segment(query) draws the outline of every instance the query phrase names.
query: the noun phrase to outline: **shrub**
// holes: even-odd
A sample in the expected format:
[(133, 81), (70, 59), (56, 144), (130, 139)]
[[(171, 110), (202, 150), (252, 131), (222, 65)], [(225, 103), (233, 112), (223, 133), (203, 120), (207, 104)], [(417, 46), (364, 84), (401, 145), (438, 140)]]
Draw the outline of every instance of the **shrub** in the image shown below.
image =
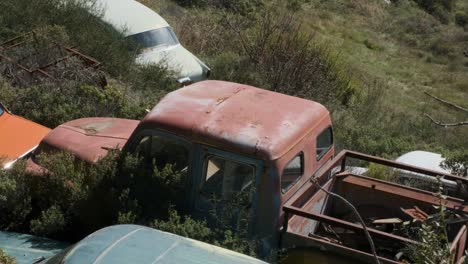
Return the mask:
[(455, 6), (456, 2), (456, 0), (414, 0), (417, 4), (429, 13), (433, 15), (438, 18), (441, 22), (446, 23), (450, 22), (449, 21)]
[(264, 83), (259, 86), (279, 92), (314, 100), (325, 103), (329, 106), (338, 103), (347, 104), (354, 93), (349, 73), (343, 68), (337, 56), (322, 46), (315, 44), (313, 35), (304, 34), (301, 29), (301, 25), (297, 23), (297, 19), (294, 13), (282, 14), (277, 14), (277, 10), (268, 9), (260, 15), (256, 26), (241, 31), (245, 26), (242, 21), (233, 17), (227, 17), (229, 26), (237, 34), (241, 44), (242, 55), (247, 56)]
[(450, 170), (452, 174), (467, 177), (468, 175), (468, 150), (464, 149), (460, 149), (462, 150), (458, 150), (450, 152), (445, 154), (445, 161), (440, 165), (444, 168)]
[(177, 3), (183, 6), (191, 6), (204, 7), (211, 6), (219, 8), (223, 8), (231, 12), (232, 12), (244, 15), (249, 15), (256, 12), (260, 8), (262, 8), (264, 4), (264, 0), (239, 0), (235, 1), (229, 0), (176, 0)]
[(181, 216), (174, 210), (169, 210), (169, 218), (166, 220), (155, 220), (151, 226), (160, 230), (176, 234), (212, 244), (253, 256), (257, 256), (258, 245), (253, 239), (249, 239), (241, 232), (234, 232), (230, 229), (225, 227), (215, 228), (209, 227), (206, 221), (200, 220), (195, 220), (188, 216)]
[(387, 181), (393, 181), (395, 177), (395, 172), (393, 169), (386, 166), (373, 163), (371, 163), (368, 167), (368, 171), (365, 173), (368, 175), (375, 178)]
[(468, 26), (468, 13), (457, 13), (455, 17), (455, 23), (464, 28)]
[(70, 38), (72, 44), (78, 47), (83, 52), (94, 57), (103, 62), (109, 72), (115, 75), (121, 74), (131, 65), (133, 55), (128, 49), (122, 34), (116, 31), (109, 26), (101, 22), (98, 11), (93, 15), (88, 10), (90, 6), (94, 7), (93, 0), (73, 0), (69, 1), (51, 0), (46, 0), (32, 3), (26, 0), (6, 0), (0, 2), (0, 18), (3, 26), (0, 30), (0, 39), (5, 39), (14, 37), (19, 34), (25, 33), (37, 28), (49, 25), (57, 25), (63, 27)]
[[(27, 220), (32, 210), (31, 201), (31, 195), (28, 182), (22, 176), (24, 175), (25, 163), (23, 162), (17, 162), (15, 166), (9, 171), (0, 170), (0, 211), (2, 212), (0, 215), (0, 228), (4, 230), (19, 230), (19, 231), (28, 229), (28, 225)], [(21, 177), (23, 178), (16, 178)]]
[(3, 264), (15, 264), (17, 263), (15, 259), (12, 257), (8, 255), (1, 249), (0, 250), (0, 263)]
[(413, 263), (435, 263), (448, 264), (454, 262), (454, 256), (450, 251), (450, 245), (446, 228), (447, 228), (447, 221), (448, 213), (445, 206), (445, 198), (442, 194), (443, 188), (441, 178), (438, 176), (438, 187), (439, 191), (435, 195), (440, 204), (434, 208), (438, 211), (420, 225), (422, 226), (417, 231), (415, 239), (421, 243), (408, 245), (406, 246), (405, 251)]
[(61, 209), (54, 205), (48, 209), (44, 211), (42, 211), (39, 218), (31, 220), (31, 233), (38, 235), (47, 235), (56, 234), (64, 229), (66, 222), (65, 217)]

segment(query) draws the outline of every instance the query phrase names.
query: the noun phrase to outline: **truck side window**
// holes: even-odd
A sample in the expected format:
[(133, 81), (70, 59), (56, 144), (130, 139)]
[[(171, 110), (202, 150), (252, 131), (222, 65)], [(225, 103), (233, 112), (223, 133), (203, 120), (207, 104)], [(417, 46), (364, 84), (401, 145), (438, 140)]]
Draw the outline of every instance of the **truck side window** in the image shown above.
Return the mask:
[(150, 164), (155, 165), (160, 169), (164, 168), (168, 164), (173, 165), (173, 169), (177, 171), (182, 171), (186, 170), (189, 164), (189, 151), (186, 146), (177, 140), (165, 137), (153, 135), (154, 136), (147, 136), (142, 139), (137, 147), (136, 152), (139, 156), (144, 158), (146, 163)]
[(317, 161), (319, 161), (331, 148), (333, 144), (333, 136), (332, 129), (333, 128), (329, 127), (323, 131), (317, 138), (316, 146), (317, 146), (316, 154), (317, 156)]
[(281, 178), (281, 189), (282, 193), (284, 193), (288, 191), (301, 177), (303, 175), (304, 169), (303, 170), (304, 164), (304, 157), (303, 153), (300, 153), (300, 154), (296, 156), (291, 160), (288, 163), (284, 169)]
[(244, 191), (248, 191), (248, 187), (253, 185), (254, 177), (254, 168), (253, 166), (241, 163), (215, 156), (209, 156), (205, 162), (205, 181), (200, 192), (210, 195), (214, 195), (223, 200), (229, 200), (233, 195)]

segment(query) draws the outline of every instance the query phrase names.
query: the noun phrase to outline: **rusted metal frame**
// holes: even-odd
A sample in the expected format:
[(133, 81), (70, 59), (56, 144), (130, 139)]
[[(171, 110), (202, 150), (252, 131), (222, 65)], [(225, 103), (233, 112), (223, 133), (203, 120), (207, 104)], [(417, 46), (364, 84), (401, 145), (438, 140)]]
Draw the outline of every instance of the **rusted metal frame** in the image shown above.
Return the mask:
[[(324, 244), (325, 245), (333, 248), (341, 253), (344, 251), (347, 253), (355, 254), (364, 255), (370, 259), (374, 259), (373, 255), (367, 252), (359, 250), (342, 245), (331, 242), (326, 240), (319, 237), (314, 237), (306, 236), (302, 234), (293, 231), (289, 233), (300, 237), (301, 237), (305, 239), (312, 240), (316, 243)], [(384, 262), (385, 263), (401, 264), (401, 262), (395, 261), (384, 257), (378, 256), (379, 260)]]
[[(294, 215), (296, 215), (318, 221), (326, 223), (331, 225), (340, 227), (357, 232), (364, 233), (364, 228), (360, 225), (352, 223), (339, 219), (325, 215), (317, 214), (305, 211), (299, 208), (290, 206), (285, 206), (284, 211)], [(383, 239), (390, 240), (400, 243), (419, 244), (419, 243), (413, 240), (399, 236), (398, 236), (381, 231), (371, 228), (367, 227), (368, 232), (373, 236)]]
[(454, 239), (451, 244), (450, 248), (450, 252), (454, 254), (455, 254), (455, 260), (459, 260), (463, 255), (465, 249), (467, 236), (467, 228), (465, 224), (459, 231)]
[[(294, 204), (299, 200), (308, 197), (312, 198), (318, 189), (313, 182), (309, 180), (289, 199), (285, 202), (284, 206), (291, 206), (298, 207)], [(330, 178), (323, 186), (324, 188), (328, 188), (332, 182)], [(328, 172), (328, 169), (327, 171), (324, 172)]]
[(387, 166), (401, 169), (418, 173), (425, 174), (431, 176), (444, 176), (444, 178), (456, 181), (461, 181), (466, 184), (468, 184), (468, 178), (453, 175), (446, 173), (438, 172), (433, 170), (425, 169), (420, 167), (409, 165), (402, 163), (381, 158), (353, 151), (345, 150), (346, 154), (346, 157), (348, 157), (366, 161), (384, 165)]
[(30, 74), (32, 74), (33, 71), (30, 69), (24, 66), (23, 65), (16, 62), (12, 59), (9, 57), (5, 55), (0, 53), (0, 57), (4, 58), (4, 59), (9, 61), (9, 62), (13, 63), (20, 68), (25, 71), (29, 73)]
[[(375, 182), (375, 187), (380, 191), (393, 193), (395, 192), (387, 191), (385, 187), (388, 186), (398, 188), (415, 194), (412, 196), (405, 196), (417, 200), (424, 202), (434, 204), (436, 205), (433, 200), (426, 199), (426, 197), (430, 197), (436, 199), (433, 192), (398, 184), (360, 175), (356, 175), (351, 173), (344, 173), (346, 174), (341, 174), (337, 177), (347, 177), (349, 176), (357, 178), (366, 179), (364, 180)], [(451, 196), (447, 196), (444, 200), (447, 202), (446, 207), (452, 210), (458, 211), (466, 213), (467, 212), (459, 207), (464, 208), (463, 204), (464, 200)]]
[(75, 56), (73, 54), (69, 54), (69, 55), (62, 57), (54, 61), (43, 66), (40, 66), (38, 69), (44, 70), (45, 69), (55, 65), (62, 61), (67, 60), (67, 59), (73, 57), (71, 56)]
[(82, 53), (72, 48), (67, 47), (63, 47), (64, 49), (73, 54), (78, 56), (89, 63), (92, 67), (97, 68), (101, 66), (101, 63), (93, 58)]
[(6, 50), (21, 44), (22, 43), (26, 41), (23, 41), (15, 44), (11, 46), (6, 47), (8, 48), (2, 47), (7, 44), (8, 44), (17, 40), (25, 37), (26, 36), (31, 34), (33, 32), (30, 32), (23, 34), (8, 40), (0, 44), (0, 47), (4, 48)]
[(32, 75), (33, 74), (36, 72), (38, 72), (44, 75), (49, 78), (54, 79), (54, 77), (46, 72), (40, 69), (38, 69), (32, 70), (26, 67), (21, 64), (16, 62), (12, 59), (4, 54), (1, 54), (0, 52), (0, 57), (1, 57), (7, 60), (12, 63), (13, 63), (18, 67), (23, 70)]

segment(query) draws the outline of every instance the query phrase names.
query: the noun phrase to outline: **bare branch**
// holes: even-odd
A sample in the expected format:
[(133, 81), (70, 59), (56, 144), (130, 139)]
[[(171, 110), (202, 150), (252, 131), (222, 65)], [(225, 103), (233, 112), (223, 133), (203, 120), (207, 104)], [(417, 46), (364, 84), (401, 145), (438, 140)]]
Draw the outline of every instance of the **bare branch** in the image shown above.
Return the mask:
[(453, 108), (458, 109), (456, 110), (462, 111), (466, 113), (468, 113), (468, 109), (465, 108), (450, 102), (437, 97), (425, 91), (424, 92), (425, 94), (440, 102), (452, 107)]
[(431, 120), (434, 124), (445, 127), (449, 127), (462, 126), (468, 125), (468, 121), (461, 122), (455, 123), (442, 123), (433, 119), (430, 115), (426, 114), (424, 114), (425, 116)]

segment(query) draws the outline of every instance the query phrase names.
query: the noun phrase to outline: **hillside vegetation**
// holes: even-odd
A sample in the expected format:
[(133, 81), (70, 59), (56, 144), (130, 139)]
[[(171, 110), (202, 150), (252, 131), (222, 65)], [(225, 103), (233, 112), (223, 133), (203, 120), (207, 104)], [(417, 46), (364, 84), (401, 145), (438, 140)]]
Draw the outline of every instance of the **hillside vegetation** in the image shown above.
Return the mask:
[[(338, 142), (342, 147), (390, 157), (394, 157), (410, 150), (419, 149), (442, 152), (466, 148), (468, 143), (462, 136), (467, 133), (467, 127), (444, 128), (433, 124), (424, 114), (444, 123), (451, 123), (467, 120), (467, 113), (455, 111), (427, 96), (426, 92), (465, 107), (468, 97), (468, 60), (466, 49), (468, 49), (467, 14), (467, 4), (462, 1), (416, 1), (406, 0), (394, 1), (390, 4), (380, 0), (296, 1), (236, 1), (236, 5), (229, 1), (175, 1), (184, 8), (169, 0), (148, 1), (141, 0), (165, 16), (175, 28), (182, 43), (208, 61), (213, 68), (214, 78), (243, 82), (319, 101), (327, 106), (332, 111)], [(329, 68), (342, 85), (334, 83), (331, 88), (322, 86), (325, 74), (303, 67), (304, 63), (313, 64), (313, 60), (303, 54), (304, 50), (297, 38), (304, 40), (318, 55), (334, 66)], [(338, 94), (345, 95), (354, 94), (351, 98), (336, 97), (332, 99), (321, 96), (331, 89), (339, 89)], [(255, 58), (259, 53), (269, 58)], [(346, 104), (337, 104), (335, 98)], [(282, 37), (275, 36), (279, 32)]]
[[(444, 153), (449, 159), (447, 166), (455, 168), (454, 172), (463, 175), (463, 170), (457, 164), (468, 161), (468, 126), (443, 127), (432, 122), (427, 116), (444, 123), (454, 123), (468, 120), (468, 114), (434, 99), (430, 94), (468, 109), (468, 3), (461, 0), (395, 0), (389, 4), (382, 0), (298, 0), (290, 1), (272, 0), (238, 1), (216, 0), (140, 0), (159, 13), (173, 26), (182, 44), (212, 67), (212, 78), (243, 83), (317, 101), (328, 107), (333, 118), (337, 147), (392, 158), (412, 150), (425, 150)], [(206, 222), (193, 220), (178, 210), (173, 187), (179, 185), (182, 175), (170, 165), (155, 169), (149, 179), (134, 177), (141, 168), (138, 159), (114, 153), (93, 167), (76, 161), (70, 155), (59, 153), (55, 155), (43, 155), (40, 160), (50, 168), (50, 173), (39, 179), (24, 172), (25, 163), (19, 162), (12, 171), (0, 171), (0, 229), (32, 233), (67, 240), (76, 240), (103, 226), (118, 223), (136, 223), (148, 225), (255, 255), (255, 242), (248, 241), (243, 232), (232, 232), (221, 223), (216, 228), (208, 227)], [(73, 77), (34, 83), (15, 84), (6, 76), (0, 77), (0, 100), (15, 113), (52, 128), (68, 120), (92, 116), (109, 116), (139, 119), (165, 94), (178, 88), (172, 77), (173, 73), (161, 66), (138, 66), (133, 63), (134, 56), (121, 34), (89, 14), (82, 2), (55, 0), (34, 1), (22, 0), (1, 0), (0, 5), (0, 41), (34, 30), (41, 33), (41, 43), (59, 42), (76, 48), (103, 63), (109, 85), (101, 87), (90, 82), (83, 72), (74, 72)], [(161, 201), (156, 208), (146, 195), (156, 188), (160, 189)]]

